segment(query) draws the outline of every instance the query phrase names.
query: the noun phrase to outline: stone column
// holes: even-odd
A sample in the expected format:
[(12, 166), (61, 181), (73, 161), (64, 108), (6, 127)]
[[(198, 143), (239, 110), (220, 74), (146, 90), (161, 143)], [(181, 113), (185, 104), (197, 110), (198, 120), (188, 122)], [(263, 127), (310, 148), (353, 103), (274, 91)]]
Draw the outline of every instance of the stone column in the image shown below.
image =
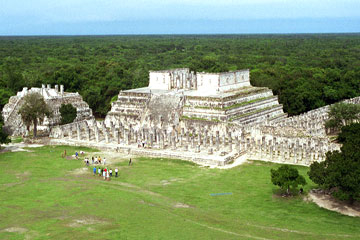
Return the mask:
[(164, 138), (164, 134), (162, 133), (160, 133), (160, 139), (159, 140), (160, 144), (160, 148), (163, 149), (165, 148)]
[(60, 138), (63, 139), (64, 137), (64, 129), (60, 127), (59, 130), (60, 128)]
[(150, 133), (150, 148), (153, 148), (153, 135), (154, 134)]
[(95, 125), (94, 129), (95, 131), (95, 136), (96, 142), (99, 142), (100, 141), (99, 134), (100, 134), (99, 131), (98, 127)]
[(220, 131), (216, 131), (216, 151), (219, 151), (220, 147), (219, 144), (220, 146), (219, 132)]
[(200, 153), (200, 145), (199, 143), (196, 147), (196, 153)]
[(91, 135), (90, 128), (88, 127), (86, 127), (86, 131), (87, 141), (89, 142), (91, 139)]
[(175, 150), (176, 148), (176, 138), (174, 135), (172, 138), (172, 149)]
[(77, 136), (77, 140), (81, 140), (81, 138), (80, 125), (78, 124), (76, 124)]
[(235, 137), (235, 150), (238, 152), (240, 152), (240, 145), (239, 140), (237, 134)]
[(109, 138), (109, 133), (108, 129), (105, 128), (104, 130), (105, 138), (106, 143), (109, 143), (110, 139)]
[(203, 145), (205, 149), (207, 146), (207, 132), (205, 131), (203, 139)]
[(180, 139), (180, 147), (183, 147), (183, 134), (181, 132)]
[(202, 144), (201, 143), (201, 134), (199, 130), (198, 132), (198, 145)]
[(168, 135), (168, 146), (171, 147), (171, 131)]
[(115, 134), (116, 136), (116, 130), (115, 126), (113, 122), (110, 123), (112, 124), (110, 124), (113, 137), (116, 139)]
[(191, 147), (194, 148), (195, 148), (194, 137), (195, 136), (191, 136)]
[(126, 135), (125, 141), (126, 145), (130, 145), (130, 132), (127, 130), (125, 131)]
[(229, 141), (228, 139), (229, 145), (229, 151), (231, 154), (232, 150), (232, 139), (231, 132), (229, 132), (228, 135)]
[(123, 130), (123, 137), (125, 141), (127, 137), (127, 131), (124, 127)]
[(156, 142), (159, 146), (160, 144), (160, 133), (161, 135), (160, 131), (157, 131), (156, 134)]
[(68, 134), (70, 140), (71, 139), (73, 138), (72, 129), (72, 125), (70, 125), (69, 128), (69, 136)]
[(211, 133), (209, 137), (210, 141), (210, 146), (213, 147), (214, 146), (213, 137)]
[(114, 139), (117, 144), (120, 144), (120, 137), (119, 130), (115, 128), (114, 135)]

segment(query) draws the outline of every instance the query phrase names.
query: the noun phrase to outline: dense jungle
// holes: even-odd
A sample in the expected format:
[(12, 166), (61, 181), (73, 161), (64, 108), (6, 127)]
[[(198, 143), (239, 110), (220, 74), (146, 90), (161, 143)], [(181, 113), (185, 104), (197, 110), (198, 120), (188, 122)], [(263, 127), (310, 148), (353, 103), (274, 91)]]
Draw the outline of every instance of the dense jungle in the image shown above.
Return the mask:
[(156, 70), (187, 67), (195, 71), (219, 72), (250, 68), (251, 72), (251, 83), (255, 86), (265, 86), (271, 88), (289, 115), (294, 115), (344, 99), (360, 95), (360, 34), (293, 34), (291, 35), (170, 35), (92, 36), (39, 36), (17, 37), (0, 37), (0, 109), (6, 104), (10, 96), (14, 95), (24, 87), (39, 87), (43, 84), (63, 84), (67, 92), (79, 92), (90, 106), (97, 117), (104, 117), (110, 108), (110, 102), (115, 99), (119, 91), (134, 88), (148, 86), (148, 70)]

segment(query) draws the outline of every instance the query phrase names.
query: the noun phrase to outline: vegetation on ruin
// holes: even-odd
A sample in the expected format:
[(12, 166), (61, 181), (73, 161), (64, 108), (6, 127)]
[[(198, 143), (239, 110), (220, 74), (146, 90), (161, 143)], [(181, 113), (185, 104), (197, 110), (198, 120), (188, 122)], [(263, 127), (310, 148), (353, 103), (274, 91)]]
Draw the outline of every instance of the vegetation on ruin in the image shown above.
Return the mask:
[(183, 115), (182, 117), (181, 115), (181, 119), (186, 120), (192, 120), (207, 121), (211, 121), (209, 119), (197, 117), (192, 117), (194, 116), (191, 117)]
[(72, 123), (77, 116), (77, 112), (76, 108), (71, 105), (73, 104), (62, 104), (60, 108), (59, 107), (59, 111), (61, 115), (61, 122), (62, 126), (64, 124)]
[[(107, 182), (92, 174), (92, 169), (88, 168), (83, 171), (84, 165), (82, 160), (66, 159), (60, 157), (66, 148), (69, 155), (81, 150), (90, 154), (99, 155), (86, 148), (78, 147), (49, 146), (38, 148), (28, 148), (30, 152), (0, 153), (0, 239), (295, 239), (360, 239), (360, 218), (350, 217), (318, 207), (315, 203), (304, 201), (301, 195), (290, 198), (282, 198), (277, 195), (278, 188), (271, 183), (269, 176), (270, 169), (279, 168), (278, 164), (255, 161), (227, 170), (202, 168), (190, 162), (166, 159), (133, 158), (133, 165), (129, 167), (127, 158), (113, 165), (119, 167), (119, 178)], [(308, 167), (294, 166), (308, 183), (304, 188), (305, 194), (315, 186), (307, 176)], [(220, 193), (232, 193), (226, 196)]]
[(250, 104), (262, 101), (273, 98), (275, 96), (271, 96), (267, 97), (259, 98), (244, 102), (237, 103), (223, 108), (226, 110), (227, 110), (236, 108)]
[(342, 127), (350, 124), (360, 120), (360, 105), (341, 102), (334, 104), (330, 106), (330, 109), (328, 115), (329, 115), (329, 119), (325, 122), (325, 127), (333, 132), (338, 132)]
[(0, 115), (0, 143), (8, 143), (10, 142), (10, 138), (9, 140), (7, 133), (6, 135), (5, 131), (3, 131), (3, 123), (4, 125), (3, 119), (1, 113)]
[(230, 118), (229, 121), (233, 121), (238, 119), (252, 115), (260, 112), (269, 110), (275, 108), (279, 107), (279, 105), (274, 105), (272, 106), (265, 107), (263, 108), (257, 109), (253, 111), (238, 115), (235, 116)]
[(341, 200), (348, 200), (351, 202), (356, 201), (360, 201), (360, 123), (355, 123), (342, 127), (341, 131), (338, 138), (339, 142), (343, 144), (341, 151), (327, 152), (325, 161), (319, 163), (315, 162), (311, 164), (309, 174), (310, 179), (320, 187), (331, 192), (333, 196)]
[(110, 110), (110, 101), (120, 90), (148, 86), (148, 71), (180, 67), (188, 67), (196, 71), (210, 71), (217, 72), (249, 68), (251, 72), (251, 83), (255, 86), (262, 86), (271, 88), (289, 115), (297, 114), (344, 99), (360, 95), (360, 87), (358, 83), (360, 78), (360, 34), (297, 34), (293, 35), (203, 35), (107, 36), (28, 37), (0, 37), (0, 100), (1, 108), (7, 102), (9, 97), (24, 87), (40, 86), (44, 83), (64, 85), (66, 91), (79, 92), (89, 104), (97, 117), (102, 117)]
[(37, 135), (37, 128), (38, 124), (40, 124), (44, 121), (45, 117), (49, 117), (52, 116), (52, 111), (51, 109), (45, 101), (43, 97), (43, 96), (38, 93), (30, 93), (23, 97), (24, 101), (23, 105), (19, 108), (19, 113), (23, 122), (26, 126), (28, 130), (29, 130), (32, 125), (33, 127), (33, 136), (36, 137)]

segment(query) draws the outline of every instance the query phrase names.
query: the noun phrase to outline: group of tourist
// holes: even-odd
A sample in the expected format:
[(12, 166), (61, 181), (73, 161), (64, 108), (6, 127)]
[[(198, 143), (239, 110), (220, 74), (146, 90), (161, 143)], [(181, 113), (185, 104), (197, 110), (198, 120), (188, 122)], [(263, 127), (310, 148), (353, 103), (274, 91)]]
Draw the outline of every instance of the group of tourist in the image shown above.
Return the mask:
[[(93, 175), (95, 176), (98, 172), (99, 177), (101, 177), (102, 176), (104, 180), (108, 180), (108, 182), (113, 175), (113, 170), (111, 168), (109, 169), (106, 167), (103, 168), (94, 166), (93, 171)], [(118, 177), (118, 168), (115, 168), (115, 177)]]
[[(93, 169), (93, 173), (94, 177), (97, 173), (98, 174), (100, 178), (102, 176), (104, 180), (108, 180), (109, 181), (113, 175), (113, 171), (112, 168), (109, 168), (105, 166), (104, 167), (100, 167), (94, 166)], [(92, 156), (91, 159), (91, 163), (92, 165), (101, 164), (106, 165), (106, 160), (105, 156), (103, 159), (99, 156)], [(90, 165), (90, 161), (88, 157), (85, 157), (84, 159), (84, 163), (88, 166)], [(115, 177), (118, 177), (118, 168), (116, 167), (114, 171), (115, 173)], [(130, 167), (132, 164), (132, 160), (130, 157), (128, 164)], [(75, 154), (76, 159), (78, 159), (79, 155), (78, 151), (77, 153), (76, 151)], [(62, 157), (66, 157), (66, 151), (65, 149), (64, 154), (62, 154)], [(84, 155), (84, 151), (80, 151), (80, 155)]]
[[(100, 157), (96, 156), (94, 157), (93, 155), (91, 158), (91, 163), (92, 165), (96, 164), (100, 164), (103, 163), (103, 165), (106, 165), (106, 158), (104, 157), (103, 159), (99, 156)], [(89, 158), (86, 157), (84, 160), (84, 162), (85, 162), (88, 167), (90, 163), (90, 162)]]

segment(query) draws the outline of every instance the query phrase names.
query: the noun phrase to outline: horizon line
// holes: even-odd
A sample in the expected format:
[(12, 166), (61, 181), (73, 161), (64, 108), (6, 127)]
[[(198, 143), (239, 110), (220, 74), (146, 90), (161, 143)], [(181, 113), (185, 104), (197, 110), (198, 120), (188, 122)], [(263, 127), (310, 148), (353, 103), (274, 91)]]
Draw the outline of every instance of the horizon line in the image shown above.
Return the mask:
[(356, 35), (360, 34), (360, 31), (352, 32), (295, 32), (293, 33), (289, 32), (277, 33), (279, 32), (273, 33), (270, 32), (266, 33), (210, 33), (135, 33), (137, 34), (132, 33), (126, 34), (127, 33), (121, 34), (26, 34), (22, 35), (22, 34), (16, 35), (18, 34), (10, 35), (4, 35), (0, 34), (0, 38), (3, 37), (74, 37), (79, 36), (77, 37), (90, 36), (88, 37), (95, 36), (215, 36), (226, 35), (224, 36), (243, 35)]

